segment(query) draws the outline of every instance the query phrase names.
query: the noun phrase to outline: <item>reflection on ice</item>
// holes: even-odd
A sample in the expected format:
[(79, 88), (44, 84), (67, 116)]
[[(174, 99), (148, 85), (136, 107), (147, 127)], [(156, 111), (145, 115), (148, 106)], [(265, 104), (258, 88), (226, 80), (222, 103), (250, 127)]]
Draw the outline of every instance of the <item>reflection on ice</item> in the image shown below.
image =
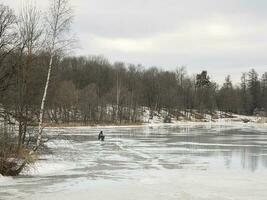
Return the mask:
[[(51, 139), (46, 144), (48, 149), (43, 154), (40, 160), (34, 168), (20, 177), (14, 178), (7, 178), (0, 177), (0, 198), (8, 199), (23, 198), (27, 199), (30, 196), (35, 196), (41, 193), (45, 194), (60, 191), (64, 191), (74, 187), (78, 188), (99, 183), (117, 183), (124, 181), (131, 183), (136, 181), (145, 185), (161, 183), (163, 181), (162, 176), (164, 174), (165, 181), (173, 180), (173, 177), (179, 175), (179, 179), (175, 184), (179, 185), (188, 184), (188, 175), (206, 173), (209, 184), (216, 175), (216, 172), (228, 174), (233, 179), (231, 184), (237, 184), (239, 179), (247, 174), (251, 174), (244, 181), (250, 178), (253, 183), (258, 181), (253, 179), (259, 175), (256, 174), (267, 173), (267, 133), (266, 129), (259, 129), (249, 126), (243, 127), (235, 125), (198, 125), (194, 126), (185, 124), (178, 126), (140, 127), (106, 128), (102, 128), (106, 136), (106, 142), (101, 142), (97, 141), (97, 135), (100, 129), (98, 128), (85, 128), (47, 129), (46, 132)], [(195, 180), (192, 180), (192, 188)], [(225, 181), (221, 187), (225, 187)], [(181, 192), (178, 196), (184, 196)]]

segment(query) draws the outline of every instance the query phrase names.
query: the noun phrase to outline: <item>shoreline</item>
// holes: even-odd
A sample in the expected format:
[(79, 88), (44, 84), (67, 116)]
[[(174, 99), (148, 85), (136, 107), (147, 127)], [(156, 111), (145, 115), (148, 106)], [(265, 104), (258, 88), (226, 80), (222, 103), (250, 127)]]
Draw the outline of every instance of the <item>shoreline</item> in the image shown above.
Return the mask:
[(207, 114), (202, 114), (200, 119), (193, 114), (185, 115), (182, 117), (169, 116), (169, 120), (166, 124), (166, 116), (162, 113), (155, 114), (151, 117), (148, 113), (144, 113), (140, 121), (134, 122), (122, 122), (120, 123), (115, 121), (113, 122), (104, 122), (96, 123), (90, 122), (86, 123), (80, 122), (69, 122), (67, 123), (63, 122), (57, 123), (53, 122), (49, 123), (44, 123), (44, 127), (47, 129), (52, 128), (89, 128), (122, 127), (120, 128), (127, 127), (138, 127), (161, 126), (165, 126), (190, 125), (207, 125), (211, 124), (218, 125), (224, 125), (235, 124), (247, 126), (247, 125), (258, 126), (262, 126), (267, 127), (267, 117), (261, 116), (256, 116), (240, 115), (231, 113), (227, 113), (216, 111), (215, 115)]
[(251, 122), (245, 123), (241, 121), (228, 120), (226, 121), (221, 120), (219, 121), (210, 121), (206, 122), (202, 121), (176, 121), (172, 123), (150, 123), (130, 124), (120, 124), (122, 125), (117, 124), (113, 124), (101, 125), (103, 124), (97, 125), (75, 125), (61, 124), (58, 126), (46, 126), (45, 129), (58, 129), (62, 128), (66, 129), (71, 128), (97, 128), (131, 128), (146, 127), (150, 127), (169, 126), (190, 125), (236, 125), (253, 126), (258, 127), (267, 128), (267, 123)]

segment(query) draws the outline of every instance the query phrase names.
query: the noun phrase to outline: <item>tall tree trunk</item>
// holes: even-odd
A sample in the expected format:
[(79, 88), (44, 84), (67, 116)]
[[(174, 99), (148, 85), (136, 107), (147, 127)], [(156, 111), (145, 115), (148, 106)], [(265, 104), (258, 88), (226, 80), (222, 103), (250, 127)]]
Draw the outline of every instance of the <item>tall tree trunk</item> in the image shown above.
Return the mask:
[(118, 71), (117, 73), (117, 77), (116, 92), (116, 104), (117, 102), (116, 109), (116, 119), (117, 123), (119, 119), (118, 117), (120, 116), (118, 116), (119, 112), (119, 108), (120, 94), (120, 85)]
[(54, 52), (52, 51), (50, 58), (48, 70), (47, 78), (45, 87), (42, 100), (41, 105), (40, 111), (39, 118), (38, 132), (36, 145), (33, 150), (34, 152), (39, 148), (42, 138), (43, 122), (44, 112), (44, 108), (47, 95), (48, 85), (49, 87), (51, 73), (53, 61), (54, 56)]

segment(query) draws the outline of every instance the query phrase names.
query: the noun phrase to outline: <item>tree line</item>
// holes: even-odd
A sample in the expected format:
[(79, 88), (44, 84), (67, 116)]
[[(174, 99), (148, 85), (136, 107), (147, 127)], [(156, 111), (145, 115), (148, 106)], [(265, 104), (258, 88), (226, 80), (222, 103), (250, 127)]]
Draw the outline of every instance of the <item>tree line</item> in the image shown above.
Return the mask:
[[(45, 123), (77, 123), (81, 124), (118, 123), (138, 123), (143, 121), (144, 111), (148, 110), (152, 113), (164, 110), (171, 115), (178, 117), (194, 110), (203, 113), (211, 113), (217, 110), (233, 113), (249, 115), (255, 114), (255, 110), (267, 111), (267, 72), (260, 75), (253, 69), (242, 74), (239, 84), (233, 84), (230, 75), (226, 77), (224, 82), (221, 86), (209, 77), (208, 72), (204, 70), (194, 75), (187, 74), (185, 66), (172, 71), (153, 67), (147, 68), (140, 65), (127, 64), (122, 62), (111, 63), (103, 57), (98, 56), (78, 57), (65, 56), (64, 53), (72, 41), (67, 37), (72, 17), (70, 8), (67, 0), (53, 0), (48, 15), (42, 23), (42, 13), (33, 5), (26, 5), (17, 16), (12, 9), (0, 3), (0, 134), (0, 159), (8, 156), (4, 154), (9, 149), (12, 154), (19, 154), (24, 147), (33, 144), (35, 152), (42, 139), (42, 130)], [(31, 131), (32, 126), (38, 126), (37, 134)], [(15, 130), (9, 126), (15, 126), (19, 129)]]
[[(173, 71), (168, 71), (154, 67), (148, 68), (138, 65), (126, 64), (121, 62), (111, 63), (106, 59), (102, 57), (94, 57), (67, 57), (63, 58), (59, 57), (55, 58), (54, 69), (52, 73), (44, 114), (46, 123), (71, 123), (75, 122), (83, 124), (114, 123), (134, 123), (142, 121), (142, 116), (145, 109), (159, 112), (163, 110), (167, 111), (171, 115), (179, 117), (182, 113), (194, 110), (204, 113), (211, 113), (217, 110), (238, 114), (253, 115), (256, 109), (263, 110), (267, 110), (267, 72), (261, 76), (253, 69), (246, 73), (242, 74), (240, 84), (233, 84), (229, 75), (225, 78), (225, 82), (221, 86), (210, 78), (207, 71), (203, 71), (195, 75), (188, 75), (184, 67), (179, 67)], [(32, 62), (34, 66), (27, 78), (28, 84), (28, 91), (25, 97), (27, 104), (28, 114), (31, 119), (38, 119), (40, 103), (47, 70), (47, 54), (43, 52), (38, 55), (34, 55)], [(1, 99), (1, 103), (5, 108), (11, 112), (17, 109), (18, 89), (17, 84), (12, 84), (5, 92)], [(15, 75), (12, 82), (15, 83), (17, 79)]]

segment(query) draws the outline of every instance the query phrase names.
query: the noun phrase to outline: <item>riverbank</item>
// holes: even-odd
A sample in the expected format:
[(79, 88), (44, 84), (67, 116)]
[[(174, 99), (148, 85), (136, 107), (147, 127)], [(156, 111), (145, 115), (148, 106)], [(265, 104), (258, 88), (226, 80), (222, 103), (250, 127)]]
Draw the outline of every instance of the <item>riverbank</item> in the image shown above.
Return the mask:
[(219, 111), (215, 111), (211, 113), (206, 113), (200, 112), (196, 110), (192, 110), (182, 111), (178, 112), (176, 116), (173, 115), (164, 110), (158, 112), (154, 111), (153, 112), (148, 109), (144, 109), (141, 117), (140, 117), (139, 121), (135, 122), (124, 122), (126, 121), (118, 122), (106, 122), (98, 123), (90, 122), (84, 123), (80, 122), (58, 123), (46, 123), (44, 127), (55, 128), (80, 127), (125, 127), (146, 126), (150, 126), (167, 125), (165, 124), (172, 125), (177, 125), (185, 123), (191, 123), (189, 124), (195, 123), (199, 124), (214, 123), (218, 123), (222, 124), (227, 123), (234, 123), (253, 124), (251, 123), (259, 124), (263, 124), (261, 125), (267, 124), (267, 117), (255, 116), (251, 116), (241, 115)]
[(47, 128), (80, 128), (84, 127), (86, 128), (90, 127), (95, 128), (102, 128), (109, 127), (107, 128), (118, 127), (132, 127), (155, 126), (162, 126), (169, 125), (167, 126), (186, 125), (208, 125), (212, 124), (217, 125), (224, 125), (229, 124), (229, 125), (233, 124), (242, 126), (243, 125), (248, 125), (262, 127), (267, 127), (267, 117), (248, 116), (242, 115), (234, 115), (234, 114), (230, 117), (217, 118), (213, 118), (210, 116), (206, 114), (202, 119), (197, 119), (192, 117), (190, 118), (183, 118), (177, 119), (172, 117), (170, 123), (165, 123), (164, 121), (164, 117), (159, 115), (156, 116), (151, 119), (147, 118), (143, 122), (129, 123), (109, 123), (91, 124), (75, 123), (77, 122), (71, 123), (62, 123), (58, 124), (54, 123), (45, 124), (46, 129)]
[(78, 127), (100, 127), (98, 126), (106, 127), (110, 127), (114, 126), (115, 127), (132, 126), (141, 126), (145, 124), (143, 122), (129, 123), (96, 123), (83, 123), (75, 122), (71, 122), (69, 123), (46, 123), (45, 122), (44, 127), (49, 128), (66, 128), (71, 127), (69, 128)]

